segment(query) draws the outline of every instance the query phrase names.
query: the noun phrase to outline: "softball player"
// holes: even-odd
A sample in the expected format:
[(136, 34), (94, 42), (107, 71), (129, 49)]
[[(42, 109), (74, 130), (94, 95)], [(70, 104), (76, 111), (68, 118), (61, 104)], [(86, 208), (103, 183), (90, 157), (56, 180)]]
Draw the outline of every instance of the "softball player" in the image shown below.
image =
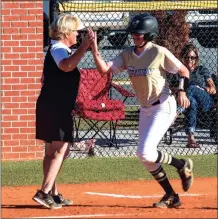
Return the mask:
[(153, 207), (160, 208), (168, 208), (177, 207), (181, 205), (178, 194), (173, 189), (161, 164), (168, 164), (174, 166), (177, 170), (181, 178), (183, 190), (188, 191), (192, 185), (193, 179), (193, 163), (191, 159), (184, 160), (173, 157), (167, 153), (157, 150), (158, 144), (173, 121), (176, 116), (176, 110), (177, 106), (175, 98), (171, 93), (166, 78), (166, 73), (169, 72), (174, 74), (179, 73), (180, 79), (178, 99), (178, 103), (185, 108), (189, 107), (189, 102), (185, 92), (188, 86), (189, 76), (189, 71), (169, 50), (152, 42), (158, 36), (158, 23), (155, 17), (148, 14), (141, 14), (135, 16), (131, 21), (127, 30), (131, 35), (135, 45), (128, 48), (123, 51), (116, 57), (107, 63), (101, 59), (97, 46), (96, 33), (93, 32), (96, 41), (91, 45), (93, 57), (98, 70), (103, 74), (112, 72), (117, 73), (127, 70), (129, 76), (141, 107), (140, 111), (139, 126), (139, 143), (136, 154), (139, 158), (146, 169), (150, 172), (166, 193), (160, 201), (153, 204)]

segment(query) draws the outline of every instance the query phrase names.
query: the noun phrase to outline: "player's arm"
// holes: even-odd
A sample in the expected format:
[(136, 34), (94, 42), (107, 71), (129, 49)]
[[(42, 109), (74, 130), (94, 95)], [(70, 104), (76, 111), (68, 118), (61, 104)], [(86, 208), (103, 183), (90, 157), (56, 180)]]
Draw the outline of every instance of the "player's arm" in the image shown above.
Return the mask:
[(168, 50), (165, 51), (165, 56), (164, 67), (166, 71), (174, 74), (178, 73), (179, 74), (179, 78), (178, 97), (178, 104), (183, 107), (186, 108), (188, 108), (190, 104), (190, 102), (187, 97), (186, 94), (189, 84), (189, 71), (174, 55)]
[(110, 65), (103, 60), (100, 55), (100, 52), (98, 50), (97, 40), (97, 36), (96, 32), (93, 32), (94, 38), (94, 42), (90, 45), (94, 61), (98, 70), (101, 74), (104, 74), (111, 73), (112, 69), (111, 70), (111, 65)]

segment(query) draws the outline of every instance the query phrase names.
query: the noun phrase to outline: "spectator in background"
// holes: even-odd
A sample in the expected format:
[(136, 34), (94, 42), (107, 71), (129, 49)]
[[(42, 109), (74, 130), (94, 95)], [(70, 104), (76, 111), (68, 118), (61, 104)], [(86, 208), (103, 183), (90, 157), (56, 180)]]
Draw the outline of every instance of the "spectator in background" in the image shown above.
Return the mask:
[(33, 200), (46, 207), (52, 209), (57, 209), (62, 207), (62, 205), (72, 205), (72, 201), (64, 198), (58, 191), (55, 181), (64, 161), (69, 153), (69, 142), (72, 142), (73, 122), (71, 114), (74, 107), (78, 92), (80, 77), (80, 73), (77, 67), (78, 63), (84, 56), (92, 41), (92, 36), (89, 28), (87, 35), (83, 40), (80, 47), (72, 52), (70, 48), (73, 45), (77, 43), (78, 30), (82, 29), (83, 25), (78, 17), (74, 17), (68, 14), (60, 14), (53, 22), (50, 27), (49, 34), (52, 40), (45, 57), (42, 79), (42, 85), (41, 92), (37, 100), (36, 107), (36, 138), (45, 141), (45, 154), (43, 162), (43, 168), (44, 178), (42, 184), (41, 189), (37, 191), (33, 198)]
[(189, 43), (190, 44), (185, 45), (181, 52), (181, 60), (185, 66), (190, 70), (190, 76), (189, 87), (187, 91), (187, 96), (190, 101), (190, 107), (186, 111), (185, 116), (186, 114), (187, 122), (186, 133), (188, 136), (188, 141), (187, 148), (199, 148), (199, 144), (196, 141), (194, 135), (197, 123), (198, 112), (200, 108), (200, 110), (205, 112), (213, 108), (216, 91), (216, 87), (212, 78), (212, 74), (207, 68), (200, 64), (199, 56), (197, 49), (193, 44)]

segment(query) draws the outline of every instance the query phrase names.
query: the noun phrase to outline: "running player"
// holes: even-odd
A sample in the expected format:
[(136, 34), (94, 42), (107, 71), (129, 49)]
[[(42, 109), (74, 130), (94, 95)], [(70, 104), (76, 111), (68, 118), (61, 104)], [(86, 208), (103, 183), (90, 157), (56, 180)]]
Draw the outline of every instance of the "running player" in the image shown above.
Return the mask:
[(168, 164), (174, 166), (177, 170), (181, 179), (183, 190), (188, 191), (192, 185), (193, 179), (193, 163), (191, 159), (178, 159), (164, 152), (157, 150), (158, 144), (173, 121), (176, 116), (177, 103), (174, 97), (171, 93), (166, 78), (166, 72), (176, 74), (178, 71), (180, 78), (178, 100), (178, 104), (187, 109), (190, 103), (185, 92), (188, 86), (189, 76), (189, 71), (169, 50), (154, 43), (153, 40), (158, 36), (158, 23), (155, 17), (148, 14), (139, 14), (132, 19), (127, 30), (131, 35), (135, 45), (128, 48), (123, 51), (116, 57), (107, 63), (102, 59), (98, 50), (96, 33), (93, 32), (96, 41), (91, 45), (93, 57), (98, 70), (103, 74), (112, 72), (117, 73), (127, 70), (129, 76), (136, 94), (139, 103), (141, 107), (140, 111), (139, 126), (139, 143), (136, 154), (139, 158), (144, 166), (149, 171), (164, 190), (165, 194), (159, 202), (153, 204), (153, 207), (160, 208), (168, 208), (177, 207), (181, 205), (178, 194), (173, 189), (161, 164)]

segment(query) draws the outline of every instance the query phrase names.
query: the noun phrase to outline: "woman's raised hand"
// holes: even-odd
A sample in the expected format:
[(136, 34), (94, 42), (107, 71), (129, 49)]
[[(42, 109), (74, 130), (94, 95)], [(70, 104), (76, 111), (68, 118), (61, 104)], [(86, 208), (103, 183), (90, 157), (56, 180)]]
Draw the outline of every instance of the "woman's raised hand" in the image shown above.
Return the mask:
[(94, 41), (94, 33), (91, 28), (89, 28), (87, 29), (87, 33), (84, 37), (84, 35), (82, 35), (82, 44), (81, 45), (87, 48), (87, 50)]

